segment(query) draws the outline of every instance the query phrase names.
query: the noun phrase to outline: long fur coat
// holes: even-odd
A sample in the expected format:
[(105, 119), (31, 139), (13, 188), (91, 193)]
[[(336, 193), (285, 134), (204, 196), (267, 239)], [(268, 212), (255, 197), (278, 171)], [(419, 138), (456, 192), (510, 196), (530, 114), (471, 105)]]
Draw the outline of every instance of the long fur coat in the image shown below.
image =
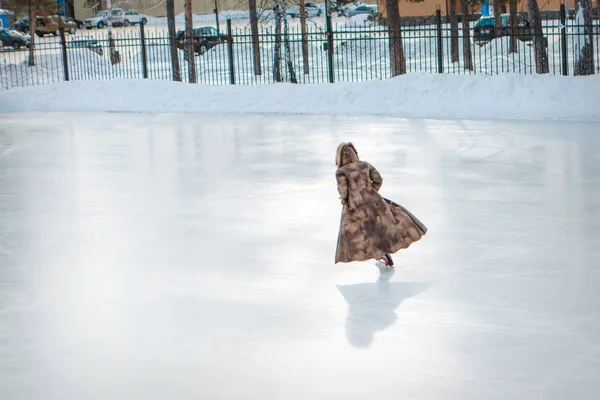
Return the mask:
[(425, 225), (403, 207), (382, 197), (378, 192), (383, 182), (381, 175), (372, 165), (367, 162), (359, 160), (358, 155), (352, 143), (342, 143), (338, 148), (336, 159), (338, 167), (336, 173), (337, 187), (343, 206), (341, 221), (335, 258), (336, 263), (340, 262), (363, 261), (371, 259), (379, 259), (385, 254), (392, 254), (409, 246), (420, 239), (427, 231)]

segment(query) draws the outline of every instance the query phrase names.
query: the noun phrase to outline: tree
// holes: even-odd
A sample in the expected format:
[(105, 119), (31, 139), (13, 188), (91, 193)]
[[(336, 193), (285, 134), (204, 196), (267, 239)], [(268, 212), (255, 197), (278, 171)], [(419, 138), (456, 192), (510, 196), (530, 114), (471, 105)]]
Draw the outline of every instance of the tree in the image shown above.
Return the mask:
[(282, 16), (279, 0), (274, 0), (273, 6), (273, 10), (275, 18), (275, 40), (273, 62), (273, 78), (275, 82), (282, 82), (281, 71), (281, 22), (282, 18), (285, 18), (285, 15)]
[(35, 37), (36, 23), (35, 19), (36, 14), (43, 15), (41, 16), (56, 14), (57, 12), (57, 3), (53, 0), (10, 0), (6, 1), (3, 1), (3, 7), (8, 10), (12, 11), (16, 17), (28, 15), (29, 24), (30, 42), (28, 62), (28, 66), (32, 67), (36, 65), (35, 60)]
[(255, 75), (262, 75), (261, 60), (259, 38), (258, 21), (257, 4), (256, 0), (249, 0), (249, 9), (252, 40), (254, 71)]
[(36, 65), (35, 62), (35, 23), (34, 8), (32, 2), (32, 0), (28, 0), (28, 16), (29, 24), (30, 42), (29, 53), (28, 66), (32, 67)]
[(176, 38), (175, 16), (174, 11), (174, 0), (166, 0), (167, 19), (169, 40), (172, 71), (172, 77), (173, 81), (181, 82), (181, 77), (179, 61), (177, 49)]
[(502, 25), (501, 21), (502, 7), (502, 1), (500, 0), (492, 0), (493, 2), (494, 21), (495, 31), (495, 37), (498, 38), (502, 37)]
[(34, 15), (47, 16), (57, 14), (57, 4), (56, 0), (2, 0), (2, 8), (11, 11), (15, 14), (15, 18), (26, 16), (29, 16), (30, 9), (33, 11)]
[(293, 64), (286, 17), (287, 9), (287, 0), (273, 0), (273, 9), (275, 17), (275, 43), (273, 65), (273, 75), (275, 82), (282, 82), (283, 79), (281, 71), (282, 55), (282, 50), (281, 46), (282, 40), (282, 23), (284, 26), (284, 48), (285, 52), (284, 56), (286, 65), (291, 83), (298, 83), (297, 80)]
[(300, 19), (302, 42), (303, 68), (304, 75), (309, 73), (308, 54), (308, 41), (306, 27), (306, 13), (305, 2), (302, 0), (300, 2)]
[(189, 83), (196, 83), (195, 53), (194, 50), (194, 35), (193, 31), (192, 10), (192, 0), (186, 0), (184, 5), (185, 15), (185, 42), (186, 56), (188, 63), (188, 75)]
[(575, 58), (574, 75), (589, 75), (594, 74), (594, 53), (593, 42), (592, 19), (592, 7), (591, 0), (577, 0), (575, 8), (575, 16), (577, 35), (577, 40), (575, 44)]
[(399, 8), (399, 4), (397, 0), (385, 0), (385, 10), (387, 14), (386, 21), (389, 38), (389, 46), (391, 62), (392, 76), (397, 76), (406, 73), (406, 64), (403, 49)]
[[(292, 50), (291, 50), (287, 19), (284, 15), (283, 21), (284, 25), (284, 35), (285, 57), (285, 61), (291, 84), (292, 83), (298, 83), (296, 75), (292, 58)], [(283, 10), (287, 11), (287, 0), (283, 0)]]
[(536, 72), (539, 74), (549, 73), (549, 67), (547, 51), (547, 46), (545, 38), (543, 37), (543, 33), (539, 8), (536, 0), (528, 0), (528, 10), (530, 25), (533, 31), (533, 37), (536, 67)]
[(517, 0), (509, 0), (510, 22), (510, 26), (511, 34), (510, 41), (509, 54), (518, 52), (518, 46), (517, 41), (518, 37), (518, 33), (517, 29), (518, 25), (517, 2)]
[(463, 56), (464, 68), (468, 70), (473, 70), (470, 34), (469, 17), (468, 0), (461, 0), (462, 25), (463, 29)]
[(450, 8), (450, 14), (451, 36), (451, 54), (453, 63), (459, 62), (459, 48), (458, 50), (459, 45), (458, 32), (459, 32), (457, 15), (456, 10), (457, 4), (457, 0), (449, 0)]
[[(120, 57), (116, 51), (115, 42), (112, 33), (112, 20), (109, 13), (108, 24), (108, 34), (109, 50), (111, 63), (112, 65), (116, 64), (120, 62)], [(107, 8), (109, 11), (113, 8), (112, 4), (112, 0), (107, 0)]]

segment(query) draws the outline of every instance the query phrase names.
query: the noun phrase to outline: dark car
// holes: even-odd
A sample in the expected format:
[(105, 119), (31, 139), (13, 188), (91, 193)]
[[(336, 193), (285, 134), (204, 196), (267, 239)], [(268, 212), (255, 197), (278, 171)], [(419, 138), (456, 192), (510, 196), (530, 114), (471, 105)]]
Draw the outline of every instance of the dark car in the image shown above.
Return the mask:
[(79, 29), (83, 29), (83, 21), (77, 19), (73, 17), (69, 17), (66, 19), (72, 22), (76, 23), (77, 28)]
[[(80, 39), (76, 40), (67, 41), (67, 48), (84, 48), (89, 50), (101, 56), (104, 54), (104, 50), (98, 40), (92, 39)], [(62, 45), (62, 40), (61, 43)]]
[(29, 21), (28, 17), (24, 17), (14, 23), (14, 29), (20, 32), (27, 33), (29, 32)]
[[(193, 28), (193, 36), (194, 52), (200, 55), (204, 54), (210, 49), (229, 40), (228, 36), (223, 34), (219, 35), (214, 27), (204, 27)], [(185, 51), (185, 30), (179, 30), (176, 35), (177, 47)]]
[[(496, 38), (496, 32), (494, 27), (495, 25), (493, 16), (482, 16), (476, 23), (473, 28), (473, 38), (475, 43), (479, 45), (483, 45), (491, 41)], [(533, 30), (530, 25), (529, 21), (518, 15), (517, 39), (526, 42), (531, 42), (533, 39)], [(509, 36), (511, 31), (510, 22), (510, 14), (502, 14), (501, 16), (502, 36)]]
[(22, 35), (17, 32), (4, 29), (0, 29), (0, 40), (4, 47), (12, 47), (16, 50), (20, 49), (23, 46), (28, 47), (29, 45), (28, 41)]

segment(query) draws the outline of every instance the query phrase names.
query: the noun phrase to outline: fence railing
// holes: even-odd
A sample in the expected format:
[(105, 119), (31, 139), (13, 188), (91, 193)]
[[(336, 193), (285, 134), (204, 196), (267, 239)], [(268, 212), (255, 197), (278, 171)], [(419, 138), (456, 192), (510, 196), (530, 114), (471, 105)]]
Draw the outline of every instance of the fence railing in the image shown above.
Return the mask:
[[(254, 62), (253, 39), (250, 28), (231, 28), (229, 23), (228, 41), (211, 41), (196, 45), (194, 59), (197, 83), (216, 85), (234, 84), (251, 85), (273, 83), (277, 81), (304, 83), (359, 82), (392, 77), (389, 32), (385, 26), (338, 26), (329, 32), (314, 24), (308, 24), (306, 35), (302, 35), (299, 25), (289, 26), (287, 35), (276, 35), (273, 27), (265, 27), (260, 30), (258, 38), (258, 51), (261, 74), (256, 74)], [(0, 55), (0, 87), (5, 89), (70, 80), (150, 79), (172, 80), (173, 76), (169, 38), (166, 30), (143, 26), (114, 29), (112, 35), (114, 54), (111, 58), (111, 45), (107, 30), (80, 31), (73, 35), (37, 38), (34, 51), (34, 66), (30, 66), (30, 53), (28, 48), (13, 49), (5, 45)], [(464, 42), (462, 23), (458, 30), (458, 59), (452, 57), (452, 31), (448, 22), (429, 25), (402, 25), (401, 35), (406, 72), (422, 72), (458, 74), (495, 74), (508, 73), (531, 74), (536, 73), (533, 39), (535, 35), (530, 31), (518, 31), (516, 52), (510, 52), (510, 35), (493, 39), (488, 31), (474, 33), (472, 21), (469, 27), (472, 69), (468, 69), (463, 50)], [(600, 26), (596, 20), (592, 34), (585, 34), (583, 27), (570, 24), (564, 26), (560, 20), (545, 20), (543, 26), (550, 74), (573, 74), (580, 50), (588, 40), (593, 47), (594, 71), (600, 74)], [(184, 46), (180, 45), (177, 50), (182, 82), (189, 82), (188, 66)], [(274, 62), (278, 42), (281, 54), (279, 65)], [(328, 33), (332, 37), (328, 45)]]

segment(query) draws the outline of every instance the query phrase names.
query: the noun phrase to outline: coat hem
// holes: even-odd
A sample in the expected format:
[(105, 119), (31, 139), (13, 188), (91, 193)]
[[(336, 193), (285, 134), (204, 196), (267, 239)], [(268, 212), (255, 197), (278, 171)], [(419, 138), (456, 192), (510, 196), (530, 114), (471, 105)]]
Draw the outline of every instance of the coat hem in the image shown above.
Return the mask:
[(376, 257), (360, 258), (348, 260), (347, 261), (341, 260), (337, 260), (336, 258), (335, 264), (342, 263), (358, 262), (362, 262), (372, 260), (376, 260), (381, 256), (383, 256), (383, 254), (390, 254), (392, 255), (396, 253), (401, 250), (409, 248), (411, 245), (419, 241), (422, 237), (426, 235), (426, 231), (422, 235), (418, 240), (414, 241), (409, 244), (405, 246), (400, 247), (395, 250), (389, 251), (383, 251), (381, 252), (383, 253)]

